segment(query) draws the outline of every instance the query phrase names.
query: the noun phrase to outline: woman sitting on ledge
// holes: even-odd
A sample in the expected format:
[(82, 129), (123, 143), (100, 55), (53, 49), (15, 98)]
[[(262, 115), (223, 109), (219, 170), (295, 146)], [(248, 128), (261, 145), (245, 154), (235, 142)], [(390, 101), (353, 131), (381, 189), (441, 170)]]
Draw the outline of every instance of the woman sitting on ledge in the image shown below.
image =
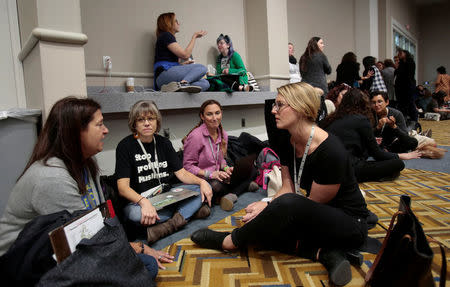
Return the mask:
[(253, 91), (253, 86), (249, 85), (248, 82), (247, 71), (240, 55), (234, 50), (232, 42), (229, 36), (227, 35), (220, 34), (216, 41), (219, 52), (216, 63), (216, 75), (209, 75), (208, 80), (210, 83), (210, 91), (224, 91), (228, 92), (239, 91)]
[[(230, 232), (218, 232), (207, 229), (201, 229), (191, 234), (191, 239), (202, 247), (222, 250), (232, 250), (252, 244), (261, 244), (266, 247), (321, 262), (329, 272), (330, 281), (337, 285), (343, 285), (351, 281), (351, 273), (348, 250), (359, 247), (365, 240), (367, 236), (366, 218), (368, 214), (366, 204), (356, 181), (349, 157), (339, 139), (316, 126), (315, 122), (320, 104), (320, 100), (313, 88), (308, 84), (301, 82), (280, 87), (272, 111), (275, 117), (277, 128), (288, 130), (291, 135), (291, 148), (294, 149), (296, 170), (298, 175), (292, 180), (287, 167), (294, 158), (286, 156), (286, 151), (280, 154), (282, 169), (282, 185), (270, 203), (261, 201), (250, 204), (246, 209), (247, 214), (243, 218), (246, 224)], [(296, 193), (300, 191), (300, 187), (306, 191), (306, 197)]]
[[(193, 93), (197, 93), (209, 89), (209, 84), (207, 80), (203, 78), (207, 71), (206, 67), (200, 64), (195, 64), (191, 58), (192, 51), (194, 47), (196, 39), (204, 36), (207, 32), (202, 30), (194, 33), (187, 47), (184, 49), (176, 42), (175, 34), (179, 32), (180, 25), (174, 13), (165, 13), (158, 16), (156, 33), (157, 39), (156, 43), (154, 69), (155, 91), (160, 89), (164, 92), (174, 92), (179, 91)], [(181, 65), (179, 59), (185, 60)]]

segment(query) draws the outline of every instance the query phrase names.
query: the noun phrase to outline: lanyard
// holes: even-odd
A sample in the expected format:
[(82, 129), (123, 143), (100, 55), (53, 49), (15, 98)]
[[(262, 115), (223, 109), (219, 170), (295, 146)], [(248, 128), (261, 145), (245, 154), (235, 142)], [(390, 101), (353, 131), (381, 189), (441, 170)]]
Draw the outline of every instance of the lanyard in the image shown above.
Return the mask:
[[(153, 139), (154, 145), (154, 154), (155, 160), (153, 165), (150, 160), (150, 155), (148, 155), (140, 139), (137, 139), (138, 142), (141, 148), (147, 159), (148, 163), (152, 170), (154, 174), (156, 174), (159, 184), (161, 184), (159, 170), (159, 166), (157, 153), (156, 148), (156, 138), (154, 135)], [(157, 171), (155, 171), (154, 165), (156, 165), (156, 167)]]
[(215, 167), (218, 171), (220, 168), (218, 168), (219, 162), (219, 143), (217, 143), (217, 151), (215, 155), (212, 142), (211, 139), (211, 137), (208, 137), (209, 142), (211, 149), (213, 158), (214, 158), (215, 163)]
[(304, 152), (299, 170), (299, 173), (297, 178), (296, 171), (296, 162), (295, 143), (294, 146), (294, 171), (295, 189), (297, 194), (301, 194), (300, 189), (300, 182), (304, 166), (309, 149), (314, 135), (315, 125), (313, 124), (311, 128), (311, 130), (309, 138), (305, 147), (305, 151)]

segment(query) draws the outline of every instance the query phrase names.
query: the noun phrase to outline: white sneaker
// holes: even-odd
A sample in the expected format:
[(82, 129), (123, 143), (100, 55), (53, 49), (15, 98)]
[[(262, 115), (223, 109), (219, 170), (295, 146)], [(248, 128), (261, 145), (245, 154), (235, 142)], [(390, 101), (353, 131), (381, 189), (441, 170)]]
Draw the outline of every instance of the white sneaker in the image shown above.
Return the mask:
[(175, 81), (164, 85), (162, 85), (161, 90), (163, 92), (175, 92), (180, 90), (180, 83)]

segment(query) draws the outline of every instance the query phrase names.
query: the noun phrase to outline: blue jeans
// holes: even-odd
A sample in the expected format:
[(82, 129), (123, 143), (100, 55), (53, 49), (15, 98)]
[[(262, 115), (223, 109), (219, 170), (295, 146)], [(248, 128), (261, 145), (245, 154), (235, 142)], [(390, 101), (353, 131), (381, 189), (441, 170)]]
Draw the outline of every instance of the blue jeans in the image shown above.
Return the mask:
[(186, 65), (181, 65), (175, 66), (161, 73), (156, 80), (156, 83), (159, 88), (168, 83), (173, 82), (187, 81), (189, 84), (201, 87), (203, 92), (209, 89), (209, 82), (202, 77), (207, 73), (207, 68), (200, 64), (188, 64)]
[(149, 255), (140, 253), (137, 255), (141, 261), (142, 261), (150, 276), (153, 280), (155, 279), (158, 273), (158, 265), (155, 258)]
[[(196, 211), (201, 207), (202, 203), (201, 199), (201, 195), (199, 194), (198, 196), (188, 198), (177, 203), (168, 206), (158, 211), (158, 215), (161, 219), (155, 223), (164, 222), (171, 218), (175, 212), (179, 212), (183, 217), (184, 219), (189, 220)], [(124, 214), (126, 218), (135, 223), (140, 224), (141, 218), (141, 207), (135, 203), (131, 203), (124, 207)], [(183, 188), (191, 190), (196, 191), (200, 193), (200, 186), (198, 185), (178, 185), (174, 187)]]

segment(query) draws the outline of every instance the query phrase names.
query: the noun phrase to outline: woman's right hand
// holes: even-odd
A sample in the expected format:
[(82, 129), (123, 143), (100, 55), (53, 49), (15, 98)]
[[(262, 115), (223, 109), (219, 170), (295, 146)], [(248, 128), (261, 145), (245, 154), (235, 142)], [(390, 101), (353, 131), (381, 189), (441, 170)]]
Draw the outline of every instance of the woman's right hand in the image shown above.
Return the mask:
[(146, 226), (155, 224), (157, 222), (156, 221), (160, 219), (155, 208), (147, 198), (143, 198), (139, 203), (139, 204), (141, 208), (141, 224)]
[(262, 210), (268, 206), (268, 202), (262, 201), (258, 201), (248, 205), (245, 209), (246, 213), (246, 215), (242, 217), (243, 222), (247, 223), (248, 222), (255, 218)]
[(192, 37), (193, 39), (200, 38), (207, 34), (207, 31), (203, 30), (199, 31), (198, 31), (194, 33)]
[(221, 182), (230, 178), (230, 176), (227, 172), (223, 171), (216, 171), (212, 172), (210, 177), (211, 179), (215, 179)]

